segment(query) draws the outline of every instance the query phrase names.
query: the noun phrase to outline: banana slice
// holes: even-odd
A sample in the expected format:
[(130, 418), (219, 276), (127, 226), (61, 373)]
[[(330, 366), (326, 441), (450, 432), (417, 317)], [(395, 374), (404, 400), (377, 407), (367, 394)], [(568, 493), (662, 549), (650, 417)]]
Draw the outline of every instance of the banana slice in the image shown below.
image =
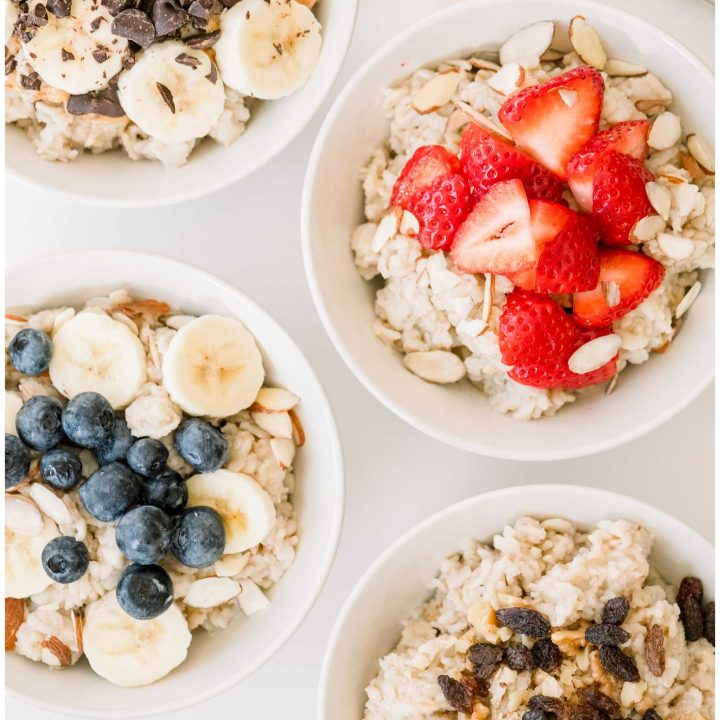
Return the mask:
[(141, 341), (127, 326), (103, 314), (88, 311), (80, 313), (62, 325), (53, 337), (53, 353), (49, 368), (50, 377), (54, 386), (68, 399), (83, 391), (94, 391), (104, 396), (115, 409), (123, 408), (131, 402), (147, 378), (145, 352)]
[(93, 670), (108, 681), (119, 686), (132, 687), (150, 684), (164, 676), (184, 661), (191, 641), (191, 635), (186, 621), (182, 613), (174, 603), (161, 615), (149, 620), (136, 620), (122, 610), (118, 603), (114, 592), (109, 592), (99, 600), (89, 605), (86, 612), (82, 639), (85, 654)]
[(38, 534), (29, 535), (16, 533), (5, 527), (5, 596), (15, 598), (22, 599), (43, 591), (52, 583), (42, 566), (41, 556), (44, 548), (51, 540), (60, 535), (58, 528), (52, 520), (46, 518), (42, 529)]
[(262, 99), (276, 99), (290, 94), (305, 84), (317, 65), (322, 46), (321, 26), (310, 9), (295, 0), (240, 0), (221, 17), (221, 35), (215, 46), (216, 57), (225, 83), (239, 92)]
[(15, 420), (18, 412), (23, 404), (21, 396), (16, 391), (5, 391), (5, 433), (17, 435)]
[(211, 473), (199, 474), (187, 479), (188, 499), (188, 506), (208, 506), (216, 510), (222, 517), (226, 533), (225, 554), (242, 552), (256, 546), (264, 540), (274, 525), (276, 514), (274, 505), (269, 495), (254, 479), (249, 476), (223, 469)]
[(183, 142), (206, 136), (219, 118), (224, 108), (224, 88), (212, 61), (206, 52), (190, 48), (178, 41), (169, 41), (150, 46), (139, 57), (131, 68), (121, 73), (118, 86), (118, 95), (121, 106), (130, 119), (150, 136), (165, 142)]
[(14, 25), (19, 17), (19, 11), (16, 3), (11, 0), (5, 0), (4, 6), (5, 8), (5, 19), (4, 21), (5, 37), (4, 41), (6, 45), (12, 36), (14, 29)]
[(264, 370), (261, 356), (254, 339), (241, 323), (235, 319), (212, 315), (204, 315), (183, 326), (172, 339), (163, 359), (163, 384), (174, 402), (188, 414), (197, 416), (228, 417), (250, 406), (256, 398), (264, 380)]
[(37, 29), (32, 39), (22, 46), (25, 59), (47, 84), (72, 94), (81, 94), (106, 87), (109, 80), (121, 71), (123, 58), (128, 48), (128, 40), (112, 34), (111, 29), (113, 19), (105, 6), (95, 0), (73, 0), (70, 15), (61, 18), (46, 12), (48, 22)]

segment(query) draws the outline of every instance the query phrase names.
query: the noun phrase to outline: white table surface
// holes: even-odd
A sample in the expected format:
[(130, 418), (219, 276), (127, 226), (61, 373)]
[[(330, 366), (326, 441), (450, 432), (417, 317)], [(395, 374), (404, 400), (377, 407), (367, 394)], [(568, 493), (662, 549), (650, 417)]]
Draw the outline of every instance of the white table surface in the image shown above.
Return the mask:
[[(8, 179), (6, 191), (8, 262), (53, 251), (102, 247), (142, 249), (172, 255), (220, 274), (260, 303), (285, 326), (307, 354), (330, 396), (344, 445), (348, 488), (345, 526), (335, 566), (317, 604), (302, 627), (280, 653), (241, 685), (199, 706), (165, 716), (169, 720), (202, 718), (257, 720), (313, 720), (319, 670), (329, 632), (345, 597), (370, 562), (396, 537), (437, 510), (479, 492), (511, 485), (548, 482), (575, 483), (608, 488), (650, 501), (713, 538), (713, 392), (708, 390), (672, 421), (634, 443), (590, 458), (541, 464), (498, 461), (455, 450), (412, 430), (373, 399), (353, 377), (332, 347), (313, 308), (303, 273), (299, 236), (300, 197), (306, 161), (323, 112), (284, 153), (253, 176), (217, 194), (178, 206), (142, 211), (107, 210), (71, 204), (31, 190)], [(336, 91), (370, 53), (414, 20), (449, 4), (454, 0), (361, 0), (355, 36)], [(604, 0), (651, 19), (691, 47), (712, 66), (713, 8), (702, 0)], [(54, 715), (8, 700), (7, 717), (16, 720), (50, 720)], [(31, 233), (26, 219), (33, 217)]]

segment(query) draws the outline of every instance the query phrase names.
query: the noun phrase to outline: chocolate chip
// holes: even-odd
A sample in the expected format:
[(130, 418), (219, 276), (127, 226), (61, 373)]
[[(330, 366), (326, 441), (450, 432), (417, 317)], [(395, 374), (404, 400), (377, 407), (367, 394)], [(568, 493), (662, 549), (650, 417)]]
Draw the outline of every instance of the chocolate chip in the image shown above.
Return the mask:
[(521, 643), (517, 643), (507, 647), (505, 653), (505, 661), (509, 667), (517, 672), (528, 670), (535, 668), (535, 662), (533, 658), (531, 650)]
[(15, 69), (17, 64), (15, 57), (11, 55), (6, 58), (5, 63), (5, 75), (11, 74)]
[(446, 675), (440, 675), (438, 678), (438, 684), (447, 702), (453, 710), (464, 713), (468, 715), (472, 714), (473, 710), (472, 693), (460, 682)]
[(470, 647), (468, 653), (470, 660), (473, 664), (479, 666), (494, 665), (502, 661), (504, 652), (501, 647), (488, 643), (477, 643)]
[(67, 111), (71, 114), (77, 115), (94, 114), (110, 117), (121, 117), (125, 114), (121, 106), (118, 98), (116, 85), (113, 83), (107, 87), (95, 92), (88, 93), (80, 95), (71, 95), (68, 99), (66, 107)]
[(101, 4), (108, 9), (108, 11), (111, 16), (115, 16), (127, 8), (131, 7), (134, 3), (133, 0), (101, 0)]
[(603, 624), (621, 625), (626, 618), (629, 611), (629, 604), (628, 600), (622, 597), (616, 597), (607, 602), (603, 611), (602, 620)]
[(123, 69), (127, 70), (134, 66), (136, 60), (134, 55), (130, 52), (127, 52), (123, 57), (121, 62)]
[(23, 88), (27, 90), (39, 90), (41, 86), (41, 80), (37, 72), (31, 72), (28, 76), (20, 75), (20, 82)]
[(213, 84), (215, 84), (217, 80), (217, 70), (214, 63), (211, 60), (211, 65), (210, 72), (205, 77)]
[(188, 47), (198, 49), (206, 49), (211, 47), (219, 40), (220, 30), (215, 30), (211, 32), (198, 34), (186, 37), (184, 41)]
[(176, 62), (182, 65), (188, 66), (195, 69), (201, 65), (201, 61), (197, 58), (186, 53), (180, 53), (175, 59)]
[(523, 634), (529, 637), (540, 638), (549, 635), (551, 627), (549, 621), (540, 613), (532, 608), (520, 607), (511, 607), (497, 610), (496, 617), (499, 625), (507, 627), (517, 633)]
[(638, 682), (640, 679), (640, 675), (633, 659), (617, 647), (608, 645), (604, 645), (600, 647), (599, 654), (601, 663), (607, 672), (617, 679), (628, 682)]
[(171, 92), (168, 87), (159, 82), (156, 82), (156, 86), (161, 97), (173, 114), (175, 114), (176, 110), (173, 97)]
[(72, 52), (68, 51), (64, 48), (62, 48), (61, 51), (61, 57), (63, 62), (74, 60), (75, 58), (74, 54)]
[(178, 30), (188, 21), (189, 17), (188, 13), (184, 10), (173, 0), (156, 0), (153, 6), (152, 13), (152, 20), (155, 27), (156, 37), (162, 37), (168, 35)]
[(101, 64), (107, 61), (110, 55), (107, 49), (101, 46), (97, 46), (99, 47), (92, 53), (93, 57), (98, 64)]
[(628, 641), (630, 637), (629, 633), (619, 626), (612, 624), (596, 624), (588, 627), (585, 632), (585, 640), (589, 643), (597, 645), (621, 645)]
[(563, 656), (558, 646), (549, 638), (542, 638), (537, 640), (532, 649), (532, 655), (536, 665), (543, 670), (548, 673), (558, 668), (562, 664)]
[(155, 28), (147, 15), (139, 9), (129, 8), (118, 13), (115, 17), (112, 23), (111, 30), (114, 35), (126, 38), (136, 43), (142, 48), (149, 46), (152, 42), (155, 36)]
[(704, 636), (714, 647), (715, 643), (715, 601), (706, 604), (704, 611)]

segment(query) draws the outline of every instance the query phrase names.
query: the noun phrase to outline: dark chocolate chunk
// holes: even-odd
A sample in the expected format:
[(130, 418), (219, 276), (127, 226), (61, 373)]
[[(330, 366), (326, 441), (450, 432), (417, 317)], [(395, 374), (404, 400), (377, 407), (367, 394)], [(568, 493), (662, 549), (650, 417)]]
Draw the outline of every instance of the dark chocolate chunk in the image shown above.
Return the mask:
[(585, 632), (585, 638), (588, 643), (599, 645), (621, 645), (628, 641), (630, 637), (629, 633), (619, 626), (612, 624), (596, 624), (588, 627)]
[(540, 638), (548, 636), (551, 628), (550, 623), (547, 618), (537, 611), (531, 608), (523, 607), (511, 607), (497, 610), (496, 617), (499, 625), (507, 627), (517, 633), (523, 634), (529, 637)]
[(612, 676), (620, 680), (630, 682), (638, 682), (640, 679), (640, 674), (633, 659), (627, 655), (618, 647), (609, 645), (604, 645), (600, 647), (599, 655), (602, 665)]
[(478, 643), (471, 646), (468, 652), (470, 660), (474, 665), (482, 666), (499, 664), (502, 661), (504, 653), (502, 647), (497, 646), (490, 643)]
[(95, 92), (87, 93), (80, 95), (71, 95), (68, 99), (66, 107), (67, 111), (71, 114), (77, 115), (94, 114), (110, 117), (121, 117), (125, 114), (121, 106), (118, 98), (116, 85), (113, 83), (107, 87)]
[(220, 0), (223, 6), (227, 7), (225, 8), (230, 8), (234, 6), (238, 1), (239, 0)]
[(91, 29), (91, 33), (97, 31), (103, 22), (106, 22), (106, 18), (103, 16), (97, 16), (92, 20), (90, 25)]
[(215, 84), (217, 80), (217, 70), (215, 65), (211, 60), (210, 72), (205, 77), (213, 84)]
[(460, 682), (446, 675), (440, 675), (438, 678), (438, 684), (446, 700), (452, 709), (470, 715), (473, 711), (473, 702), (472, 693)]
[(531, 650), (521, 643), (517, 643), (507, 647), (505, 653), (505, 660), (508, 666), (513, 670), (520, 672), (534, 669), (536, 665)]
[(111, 16), (115, 16), (124, 10), (134, 5), (134, 0), (101, 0), (101, 4), (106, 8)]
[(33, 23), (35, 26), (40, 27), (46, 25), (48, 21), (48, 14), (46, 6), (41, 4), (37, 4), (34, 8), (33, 13), (34, 20)]
[(220, 30), (215, 30), (211, 32), (198, 34), (186, 37), (184, 41), (188, 47), (196, 49), (206, 49), (213, 46), (219, 38)]
[(61, 57), (63, 62), (71, 61), (75, 59), (75, 57), (73, 53), (69, 51), (62, 47), (61, 52)]
[(551, 672), (562, 665), (563, 656), (558, 646), (549, 638), (542, 638), (536, 641), (532, 649), (532, 655), (536, 665), (547, 673)]
[(28, 76), (20, 75), (20, 82), (23, 88), (27, 90), (39, 90), (42, 83), (38, 73), (32, 71)]
[(118, 13), (113, 20), (111, 28), (112, 33), (116, 35), (130, 40), (136, 43), (142, 48), (149, 46), (152, 42), (155, 36), (155, 28), (149, 17), (143, 11), (133, 8), (128, 8)]
[(17, 63), (14, 55), (10, 55), (5, 58), (5, 75), (11, 74), (15, 70)]
[(100, 46), (92, 53), (94, 60), (99, 64), (106, 62), (110, 55), (107, 48)]
[(175, 114), (176, 110), (172, 93), (168, 87), (159, 82), (156, 82), (156, 86), (161, 97), (172, 113)]
[(171, 34), (178, 30), (188, 21), (189, 17), (188, 13), (173, 0), (156, 0), (152, 9), (152, 20), (155, 27), (156, 37), (162, 37)]
[(200, 66), (201, 62), (199, 59), (186, 53), (181, 53), (174, 59), (177, 63), (188, 66), (194, 69)]
[(189, 15), (196, 19), (207, 21), (211, 15), (210, 9), (206, 7), (198, 0), (194, 0), (188, 8)]

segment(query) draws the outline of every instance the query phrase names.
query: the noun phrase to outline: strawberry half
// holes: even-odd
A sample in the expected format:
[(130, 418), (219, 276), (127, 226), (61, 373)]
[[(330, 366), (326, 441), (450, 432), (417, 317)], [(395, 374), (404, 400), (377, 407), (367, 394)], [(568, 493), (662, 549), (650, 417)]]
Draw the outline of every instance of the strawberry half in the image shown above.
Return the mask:
[(461, 172), (460, 163), (457, 157), (452, 154), (439, 144), (419, 147), (404, 166), (394, 185), (391, 200), (391, 205), (407, 209), (408, 202), (413, 195), (419, 191), (429, 187), (439, 177)]
[(572, 192), (581, 208), (587, 212), (591, 212), (593, 204), (593, 186), (595, 174), (602, 156), (610, 150), (633, 157), (642, 162), (646, 159), (648, 152), (647, 138), (650, 125), (646, 120), (620, 122), (609, 129), (597, 134), (577, 153), (572, 157), (567, 167), (567, 176)]
[(471, 122), (464, 129), (461, 140), (460, 147), (462, 169), (477, 200), (481, 199), (491, 186), (501, 181), (512, 179), (520, 179), (523, 183), (528, 198), (539, 198), (562, 202), (563, 181), (513, 144)]
[(455, 173), (436, 178), (429, 187), (416, 192), (408, 199), (407, 208), (419, 220), (419, 229), (417, 240), (426, 248), (437, 250), (449, 250), (458, 228), (468, 214), (472, 205), (472, 199), (468, 183), (462, 175)]
[(613, 248), (600, 248), (600, 272), (598, 285), (594, 290), (575, 294), (573, 300), (573, 314), (577, 322), (582, 326), (600, 327), (607, 326), (628, 313), (642, 303), (662, 282), (664, 275), (664, 267), (654, 259), (642, 253)]
[(535, 263), (535, 249), (530, 226), (530, 213), (527, 197), (521, 181), (517, 179), (496, 183), (476, 205), (457, 231), (451, 251), (452, 260), (461, 272), (478, 273), (492, 273), (504, 275), (528, 269)]
[(599, 72), (590, 66), (581, 66), (546, 82), (526, 88), (507, 99), (500, 109), (498, 116), (501, 123), (509, 132), (517, 144), (558, 176), (565, 178), (567, 165), (573, 155), (579, 151), (598, 130), (604, 92), (604, 82)]
[(652, 173), (644, 167), (640, 161), (632, 157), (611, 151), (601, 157), (595, 175), (593, 190), (593, 213), (599, 224), (604, 242), (609, 245), (622, 246), (630, 244), (630, 233), (637, 222), (648, 215), (653, 214), (654, 210), (647, 197), (646, 184), (654, 179)]

